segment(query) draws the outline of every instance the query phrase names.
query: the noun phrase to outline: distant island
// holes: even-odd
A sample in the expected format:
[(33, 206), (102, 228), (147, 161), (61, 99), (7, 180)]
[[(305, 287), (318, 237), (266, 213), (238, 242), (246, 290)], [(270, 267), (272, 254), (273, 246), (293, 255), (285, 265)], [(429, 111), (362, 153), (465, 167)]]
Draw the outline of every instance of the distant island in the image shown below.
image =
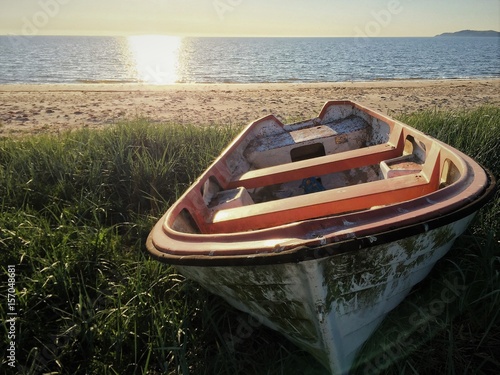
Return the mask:
[(500, 37), (500, 32), (492, 30), (483, 31), (467, 30), (461, 30), (463, 31), (453, 32), (449, 32), (438, 35), (435, 36), (437, 37)]

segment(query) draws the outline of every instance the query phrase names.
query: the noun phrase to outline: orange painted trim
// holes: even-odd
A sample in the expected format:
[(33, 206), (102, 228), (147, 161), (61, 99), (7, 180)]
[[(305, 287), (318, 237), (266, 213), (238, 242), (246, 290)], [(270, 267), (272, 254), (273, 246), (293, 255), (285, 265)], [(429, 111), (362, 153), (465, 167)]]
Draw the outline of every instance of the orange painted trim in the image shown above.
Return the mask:
[(307, 160), (254, 170), (248, 172), (234, 179), (228, 183), (228, 190), (236, 187), (255, 188), (291, 181), (299, 180), (313, 176), (320, 176), (326, 174), (343, 171), (364, 166), (377, 164), (384, 160), (394, 158), (401, 155), (402, 150), (388, 144), (383, 144), (364, 148), (315, 158)]
[(278, 226), (309, 219), (366, 209), (376, 206), (388, 205), (413, 199), (435, 191), (436, 187), (432, 185), (420, 174), (397, 177), (385, 180), (380, 180), (353, 186), (328, 190), (311, 194), (229, 209), (219, 211), (214, 215), (212, 223), (207, 223), (208, 233), (230, 233)]

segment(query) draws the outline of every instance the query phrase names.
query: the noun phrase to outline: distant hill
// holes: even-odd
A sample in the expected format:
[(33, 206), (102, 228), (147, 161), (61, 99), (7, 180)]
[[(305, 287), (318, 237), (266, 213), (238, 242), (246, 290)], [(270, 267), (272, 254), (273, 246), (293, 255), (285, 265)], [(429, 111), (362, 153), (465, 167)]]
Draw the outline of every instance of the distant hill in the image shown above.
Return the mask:
[(492, 30), (483, 31), (467, 30), (463, 30), (461, 31), (449, 33), (445, 33), (435, 36), (438, 37), (491, 37), (500, 37), (500, 32)]

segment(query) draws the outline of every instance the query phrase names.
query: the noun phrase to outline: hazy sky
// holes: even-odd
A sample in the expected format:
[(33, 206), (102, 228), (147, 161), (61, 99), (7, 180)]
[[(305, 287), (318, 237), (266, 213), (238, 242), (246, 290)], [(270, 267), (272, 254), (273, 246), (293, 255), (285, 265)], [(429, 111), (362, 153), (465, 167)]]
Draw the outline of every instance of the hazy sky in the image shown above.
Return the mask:
[(431, 36), (444, 32), (466, 29), (483, 30), (500, 30), (500, 0), (0, 0), (0, 34), (31, 35), (73, 34), (82, 35), (157, 34), (184, 35), (274, 36)]

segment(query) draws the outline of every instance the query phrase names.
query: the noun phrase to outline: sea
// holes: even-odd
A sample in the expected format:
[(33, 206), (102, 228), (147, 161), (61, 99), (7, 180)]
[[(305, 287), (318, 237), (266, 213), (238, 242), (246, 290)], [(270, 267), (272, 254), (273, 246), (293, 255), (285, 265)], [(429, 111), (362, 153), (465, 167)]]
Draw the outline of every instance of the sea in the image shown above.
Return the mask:
[(122, 36), (20, 36), (6, 35), (0, 37), (0, 84), (45, 84), (128, 83), (155, 84), (198, 83), (293, 83), (425, 79), (459, 79), (500, 77), (500, 38), (494, 37), (338, 38), (273, 38), (183, 37), (158, 35)]

